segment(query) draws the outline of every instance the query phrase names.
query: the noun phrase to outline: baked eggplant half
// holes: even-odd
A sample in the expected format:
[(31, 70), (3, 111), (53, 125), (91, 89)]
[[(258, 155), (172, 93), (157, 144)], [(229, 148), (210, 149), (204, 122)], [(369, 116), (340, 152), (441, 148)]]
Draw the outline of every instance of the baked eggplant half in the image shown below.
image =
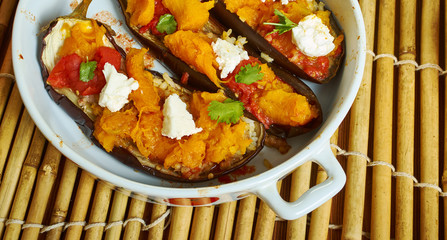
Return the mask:
[(156, 176), (170, 180), (186, 182), (204, 181), (215, 178), (239, 168), (252, 159), (263, 148), (265, 133), (263, 124), (245, 117), (243, 103), (227, 98), (221, 90), (215, 93), (199, 91), (181, 86), (180, 82), (169, 77), (167, 73), (161, 74), (148, 70), (145, 63), (148, 59), (147, 49), (131, 49), (127, 54), (115, 43), (112, 32), (104, 25), (94, 20), (84, 18), (88, 3), (84, 2), (71, 15), (54, 19), (43, 32), (41, 59), (42, 73), (45, 87), (52, 99), (70, 115), (88, 137), (96, 144), (126, 164)]
[(331, 12), (324, 9), (324, 4), (315, 0), (280, 1), (262, 0), (241, 1), (237, 0), (217, 0), (214, 8), (210, 11), (213, 17), (217, 19), (225, 26), (232, 29), (237, 34), (243, 35), (248, 39), (248, 44), (260, 53), (267, 55), (272, 59), (273, 63), (301, 78), (318, 83), (326, 83), (336, 75), (344, 54), (344, 37), (337, 25)]
[(225, 31), (224, 27), (209, 16), (209, 9), (213, 8), (215, 2), (185, 1), (175, 0), (147, 1), (146, 5), (134, 6), (138, 2), (134, 0), (119, 0), (128, 26), (141, 42), (155, 52), (155, 56), (179, 75), (188, 74), (188, 78), (183, 77), (184, 81), (195, 87), (204, 86), (209, 92), (220, 88), (230, 97), (243, 103), (245, 108), (254, 118), (263, 123), (269, 133), (284, 138), (296, 136), (316, 128), (322, 123), (322, 111), (316, 96), (309, 87), (293, 75), (277, 67), (265, 62), (260, 56), (249, 48), (245, 48), (246, 38), (231, 36), (231, 29)]

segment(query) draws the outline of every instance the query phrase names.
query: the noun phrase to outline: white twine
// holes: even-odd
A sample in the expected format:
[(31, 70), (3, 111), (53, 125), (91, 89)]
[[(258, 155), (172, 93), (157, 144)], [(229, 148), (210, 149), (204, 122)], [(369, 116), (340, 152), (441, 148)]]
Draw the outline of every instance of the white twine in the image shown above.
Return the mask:
[(414, 187), (423, 188), (428, 188), (433, 189), (439, 192), (439, 196), (442, 197), (447, 197), (447, 192), (443, 192), (441, 188), (438, 186), (434, 184), (426, 183), (419, 183), (415, 176), (405, 172), (397, 172), (395, 168), (392, 164), (386, 162), (380, 161), (372, 161), (369, 157), (362, 153), (358, 152), (347, 152), (338, 146), (334, 144), (331, 144), (331, 147), (335, 148), (337, 150), (337, 154), (335, 155), (348, 156), (357, 156), (362, 158), (366, 160), (367, 162), (367, 166), (384, 166), (389, 167), (392, 172), (392, 176), (395, 177), (403, 177), (411, 179), (414, 183)]
[[(83, 230), (87, 230), (91, 228), (98, 227), (104, 227), (104, 232), (115, 226), (120, 226), (121, 224), (124, 228), (129, 222), (140, 222), (143, 226), (142, 230), (147, 231), (155, 226), (159, 224), (164, 220), (170, 215), (170, 209), (169, 209), (153, 222), (147, 225), (143, 218), (130, 218), (125, 221), (118, 221), (112, 222), (107, 224), (103, 222), (97, 223), (92, 223), (88, 224), (84, 221), (68, 222), (62, 222), (54, 224), (47, 226), (41, 224), (29, 223), (25, 223), (25, 221), (16, 219), (12, 219), (0, 218), (0, 223), (5, 222), (5, 227), (11, 224), (15, 224), (22, 225), (21, 229), (32, 228), (39, 228), (41, 229), (40, 233), (44, 233), (63, 226), (63, 232), (67, 229), (72, 226), (83, 226)], [(165, 223), (165, 228), (170, 224), (169, 218), (166, 224)]]
[(0, 78), (8, 78), (14, 81), (15, 81), (15, 76), (11, 74), (7, 73), (0, 73)]
[(375, 61), (381, 58), (391, 58), (393, 61), (395, 66), (398, 66), (408, 64), (415, 66), (415, 70), (417, 71), (425, 69), (430, 69), (428, 68), (434, 69), (438, 71), (440, 76), (447, 74), (447, 70), (443, 70), (439, 65), (431, 63), (428, 63), (420, 65), (415, 61), (413, 60), (400, 60), (395, 56), (391, 54), (378, 54), (376, 55), (373, 51), (369, 50), (365, 51), (372, 56), (373, 56), (373, 61)]

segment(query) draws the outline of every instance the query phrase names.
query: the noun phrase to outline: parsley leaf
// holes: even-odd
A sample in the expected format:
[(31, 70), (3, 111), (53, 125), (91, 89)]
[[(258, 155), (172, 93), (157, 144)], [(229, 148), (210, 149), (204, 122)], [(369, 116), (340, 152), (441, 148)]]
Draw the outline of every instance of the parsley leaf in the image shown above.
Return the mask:
[(223, 102), (220, 102), (215, 100), (210, 102), (210, 103), (207, 110), (208, 110), (208, 114), (212, 120), (217, 120), (218, 123), (223, 122), (227, 123), (228, 124), (233, 123), (233, 124), (238, 122), (240, 118), (243, 114), (244, 109), (245, 109), (242, 102), (236, 101), (231, 99), (227, 99)]
[(268, 35), (277, 32), (281, 35), (282, 34), (289, 31), (298, 25), (286, 17), (283, 13), (276, 9), (275, 8), (274, 13), (275, 15), (279, 17), (279, 23), (272, 23), (268, 22), (262, 23), (266, 25), (271, 25), (275, 26), (275, 29), (271, 32), (266, 35)]
[(176, 31), (177, 27), (177, 23), (173, 15), (169, 14), (165, 14), (160, 17), (158, 22), (156, 26), (156, 28), (160, 33), (164, 33), (171, 34)]
[(94, 75), (94, 70), (95, 70), (97, 66), (97, 62), (95, 61), (90, 61), (85, 62), (82, 62), (80, 66), (80, 71), (79, 69), (80, 76), (79, 74), (80, 81), (87, 82), (93, 79)]
[(235, 77), (235, 81), (238, 83), (243, 83), (248, 85), (262, 79), (265, 73), (261, 73), (261, 68), (259, 64), (257, 64), (254, 66), (250, 65), (252, 64), (247, 64), (246, 66), (242, 67)]

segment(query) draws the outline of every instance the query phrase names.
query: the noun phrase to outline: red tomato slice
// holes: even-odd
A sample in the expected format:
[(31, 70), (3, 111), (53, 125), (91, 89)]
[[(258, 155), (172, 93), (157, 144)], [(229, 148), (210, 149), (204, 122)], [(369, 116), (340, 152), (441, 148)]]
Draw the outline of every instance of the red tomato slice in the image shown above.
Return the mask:
[(73, 79), (79, 79), (79, 71), (80, 65), (83, 59), (76, 54), (72, 54), (61, 58), (51, 72), (47, 80), (48, 83), (55, 88), (70, 87), (70, 84)]
[(95, 55), (94, 56), (94, 60), (97, 61), (97, 69), (103, 70), (104, 68), (105, 63), (108, 62), (113, 65), (116, 68), (117, 72), (120, 68), (121, 62), (121, 54), (116, 50), (112, 48), (108, 47), (99, 47), (96, 51)]
[(62, 57), (60, 61), (55, 66), (47, 80), (48, 83), (55, 88), (62, 88), (66, 87), (71, 89), (79, 94), (84, 96), (86, 95), (99, 94), (106, 83), (104, 75), (102, 71), (106, 62), (108, 62), (114, 66), (117, 71), (120, 69), (121, 63), (121, 54), (115, 49), (108, 47), (99, 47), (96, 51), (93, 61), (97, 61), (97, 67), (94, 72), (94, 78), (87, 82), (79, 81), (79, 73), (80, 65), (82, 62), (82, 58), (76, 54), (72, 54), (67, 56)]

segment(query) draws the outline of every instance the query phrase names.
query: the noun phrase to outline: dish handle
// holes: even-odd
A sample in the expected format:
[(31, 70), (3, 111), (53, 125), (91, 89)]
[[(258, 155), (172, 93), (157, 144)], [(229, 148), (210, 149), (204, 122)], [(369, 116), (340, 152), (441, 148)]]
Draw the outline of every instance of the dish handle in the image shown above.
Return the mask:
[(288, 220), (296, 219), (303, 216), (317, 208), (335, 195), (342, 189), (346, 181), (346, 176), (338, 161), (335, 157), (328, 142), (324, 146), (321, 151), (314, 156), (312, 156), (312, 161), (318, 163), (326, 171), (328, 178), (323, 182), (311, 188), (302, 195), (294, 202), (287, 202), (280, 196), (277, 187), (277, 181), (273, 181), (269, 184), (255, 190), (254, 193), (266, 203), (267, 203), (272, 210), (281, 218)]

